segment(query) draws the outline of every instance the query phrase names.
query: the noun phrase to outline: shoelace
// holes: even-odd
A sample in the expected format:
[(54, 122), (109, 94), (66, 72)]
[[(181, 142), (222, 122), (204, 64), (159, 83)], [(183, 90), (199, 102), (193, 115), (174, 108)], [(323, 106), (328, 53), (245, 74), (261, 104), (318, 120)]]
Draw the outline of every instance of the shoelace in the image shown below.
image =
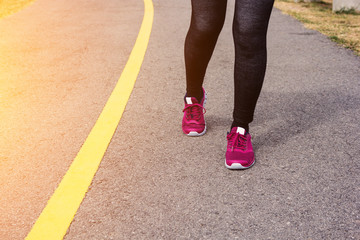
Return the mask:
[(247, 140), (246, 136), (238, 133), (234, 133), (228, 137), (230, 138), (228, 139), (232, 139), (233, 137), (233, 142), (231, 144), (231, 149), (233, 152), (235, 148), (237, 148), (241, 150), (246, 150), (246, 146)]
[(184, 108), (183, 112), (188, 111), (186, 117), (190, 116), (190, 119), (196, 119), (196, 120), (200, 118), (202, 113), (202, 111), (204, 115), (206, 112), (205, 108), (201, 105), (197, 103), (193, 103), (195, 104), (190, 104), (188, 105)]

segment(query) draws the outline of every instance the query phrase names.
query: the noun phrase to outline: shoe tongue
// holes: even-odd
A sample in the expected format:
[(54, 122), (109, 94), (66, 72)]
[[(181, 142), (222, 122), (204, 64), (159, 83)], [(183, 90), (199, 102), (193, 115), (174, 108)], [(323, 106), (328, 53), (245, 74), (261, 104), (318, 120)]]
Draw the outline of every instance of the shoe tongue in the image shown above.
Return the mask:
[(185, 97), (186, 104), (193, 104), (198, 103), (197, 99), (194, 97)]
[(244, 128), (240, 127), (237, 127), (236, 130), (236, 132), (242, 135), (245, 135), (245, 131), (246, 132)]

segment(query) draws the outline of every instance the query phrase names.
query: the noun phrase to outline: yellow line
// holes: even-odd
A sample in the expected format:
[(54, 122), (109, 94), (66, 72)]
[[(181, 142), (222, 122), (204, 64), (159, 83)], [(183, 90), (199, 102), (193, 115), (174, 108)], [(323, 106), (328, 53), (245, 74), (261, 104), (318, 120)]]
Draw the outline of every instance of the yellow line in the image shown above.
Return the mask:
[(136, 42), (118, 82), (113, 91), (96, 123), (66, 174), (26, 238), (28, 240), (37, 239), (35, 240), (49, 239), (54, 240), (63, 238), (74, 217), (77, 210), (80, 205), (95, 174), (116, 128), (119, 122), (128, 100), (139, 72), (147, 48), (152, 26), (154, 12), (153, 5), (151, 0), (144, 0), (145, 7), (143, 20)]
[(0, 19), (3, 18), (7, 17), (14, 14), (34, 3), (35, 0), (24, 0), (20, 1), (8, 0), (3, 0), (1, 1), (0, 10)]

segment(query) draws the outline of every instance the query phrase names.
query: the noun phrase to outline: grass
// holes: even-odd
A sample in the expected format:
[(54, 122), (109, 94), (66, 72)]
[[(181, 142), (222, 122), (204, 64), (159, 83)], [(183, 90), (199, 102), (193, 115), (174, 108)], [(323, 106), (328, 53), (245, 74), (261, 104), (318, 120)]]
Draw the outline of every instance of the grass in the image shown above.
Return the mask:
[(342, 9), (332, 13), (332, 0), (323, 0), (319, 2), (303, 2), (295, 3), (294, 0), (275, 0), (275, 7), (279, 9), (284, 13), (293, 16), (304, 24), (306, 28), (316, 30), (329, 37), (333, 41), (341, 45), (354, 51), (358, 55), (360, 56), (360, 13), (352, 9)]
[(19, 11), (31, 3), (35, 1), (36, 0), (0, 0), (0, 19), (4, 17), (8, 16)]
[(342, 9), (335, 11), (336, 14), (349, 14), (356, 15), (360, 15), (360, 13), (358, 12), (353, 8), (348, 9), (344, 8), (340, 8)]

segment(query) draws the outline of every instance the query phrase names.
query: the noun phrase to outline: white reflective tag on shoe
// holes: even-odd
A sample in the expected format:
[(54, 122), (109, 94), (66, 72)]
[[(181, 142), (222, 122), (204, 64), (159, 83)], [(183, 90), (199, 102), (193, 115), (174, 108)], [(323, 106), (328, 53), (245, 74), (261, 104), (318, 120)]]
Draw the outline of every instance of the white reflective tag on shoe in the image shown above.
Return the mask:
[(240, 127), (237, 127), (237, 133), (240, 133), (241, 135), (245, 135), (245, 129)]
[(186, 100), (187, 104), (193, 104), (191, 98), (192, 97), (186, 97)]

